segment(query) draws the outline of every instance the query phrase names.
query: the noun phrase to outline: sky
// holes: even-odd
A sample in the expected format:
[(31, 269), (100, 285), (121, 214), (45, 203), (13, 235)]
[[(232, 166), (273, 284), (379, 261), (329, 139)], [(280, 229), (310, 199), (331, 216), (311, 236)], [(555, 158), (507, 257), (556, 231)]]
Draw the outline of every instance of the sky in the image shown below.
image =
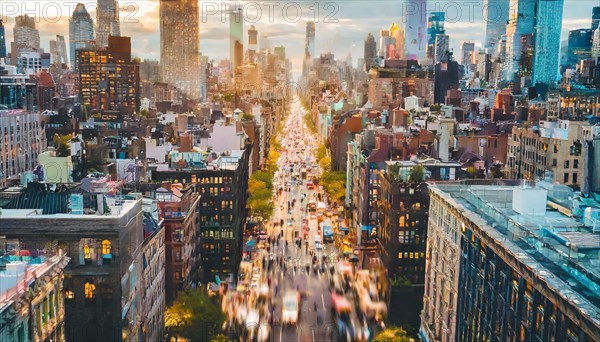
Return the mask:
[[(316, 21), (316, 53), (331, 52), (339, 59), (345, 59), (348, 54), (352, 55), (355, 66), (357, 58), (363, 57), (363, 41), (370, 31), (376, 38), (380, 30), (389, 28), (394, 21), (402, 27), (405, 16), (413, 10), (401, 0), (353, 0), (333, 1), (308, 0), (304, 1), (237, 1), (243, 7), (245, 21), (244, 30), (245, 34), (252, 23), (259, 32), (259, 39), (266, 32), (272, 45), (285, 45), (288, 58), (292, 61), (294, 75), (298, 75), (301, 69), (304, 47), (306, 20)], [(48, 41), (58, 34), (68, 38), (69, 17), (77, 1), (63, 1), (1, 0), (0, 5), (0, 14), (4, 22), (8, 41), (12, 41), (15, 16), (25, 14), (36, 17), (41, 36), (41, 46), (48, 51)], [(159, 0), (120, 0), (121, 35), (132, 37), (134, 55), (143, 59), (159, 59), (160, 50)], [(450, 37), (450, 46), (458, 56), (461, 41), (469, 40), (481, 43), (485, 37), (485, 28), (483, 22), (483, 5), (481, 0), (437, 1), (428, 0), (427, 11), (444, 11), (446, 18), (446, 32)], [(227, 58), (229, 54), (228, 32), (229, 24), (226, 17), (220, 14), (220, 10), (236, 1), (206, 1), (200, 2), (200, 39), (201, 53), (216, 61)], [(600, 0), (565, 0), (561, 40), (566, 40), (569, 29), (590, 28), (592, 7), (600, 5)], [(83, 0), (91, 15), (95, 19), (96, 0)]]

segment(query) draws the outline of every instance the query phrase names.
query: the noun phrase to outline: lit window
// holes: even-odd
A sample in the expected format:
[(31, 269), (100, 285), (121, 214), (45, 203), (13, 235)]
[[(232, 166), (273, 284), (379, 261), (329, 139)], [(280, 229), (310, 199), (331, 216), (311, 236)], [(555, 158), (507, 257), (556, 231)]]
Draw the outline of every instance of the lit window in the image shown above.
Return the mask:
[(90, 282), (86, 282), (84, 285), (84, 294), (86, 299), (93, 299), (94, 297), (94, 293), (95, 289), (96, 289), (94, 284)]
[(68, 299), (74, 299), (74, 292), (71, 290), (66, 290), (65, 293), (65, 297)]
[(89, 260), (91, 260), (91, 250), (88, 244), (85, 244), (83, 249), (84, 255), (84, 259)]
[(111, 253), (111, 242), (107, 240), (103, 240), (102, 243), (102, 252), (103, 256), (112, 254)]

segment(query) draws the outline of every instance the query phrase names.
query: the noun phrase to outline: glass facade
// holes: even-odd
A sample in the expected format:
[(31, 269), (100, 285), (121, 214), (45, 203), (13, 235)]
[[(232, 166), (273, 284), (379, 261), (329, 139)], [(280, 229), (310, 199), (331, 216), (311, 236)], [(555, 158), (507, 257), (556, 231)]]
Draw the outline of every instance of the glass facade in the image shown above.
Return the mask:
[(77, 50), (82, 49), (88, 49), (93, 46), (94, 34), (94, 22), (83, 4), (78, 4), (69, 22), (70, 57), (70, 64), (72, 68), (77, 68), (76, 64)]
[(554, 85), (559, 77), (560, 38), (561, 38), (562, 23), (564, 0), (556, 0), (552, 1), (540, 1), (537, 5), (537, 19), (535, 35), (534, 39), (535, 43), (535, 48), (532, 80), (532, 84), (543, 83), (547, 85)]

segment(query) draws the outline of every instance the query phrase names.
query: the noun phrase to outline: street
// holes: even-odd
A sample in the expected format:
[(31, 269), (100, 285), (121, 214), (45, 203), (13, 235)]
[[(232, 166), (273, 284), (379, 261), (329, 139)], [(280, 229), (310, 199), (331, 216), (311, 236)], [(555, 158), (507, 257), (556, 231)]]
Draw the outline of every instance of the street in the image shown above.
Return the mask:
[[(357, 293), (362, 293), (364, 289), (357, 287), (355, 280), (355, 267), (343, 258), (332, 242), (324, 243), (322, 223), (338, 220), (337, 214), (328, 206), (323, 188), (312, 183), (313, 177), (320, 175), (319, 165), (314, 156), (317, 138), (310, 133), (303, 121), (305, 111), (297, 99), (293, 104), (284, 126), (277, 172), (273, 181), (273, 200), (275, 208), (272, 218), (257, 234), (259, 239), (255, 249), (248, 253), (242, 263), (236, 289), (225, 298), (223, 307), (229, 318), (228, 325), (241, 340), (262, 341), (367, 341), (370, 337), (367, 319), (376, 319), (359, 313)], [(368, 279), (369, 271), (365, 272), (362, 279)], [(255, 244), (253, 239), (246, 244)]]

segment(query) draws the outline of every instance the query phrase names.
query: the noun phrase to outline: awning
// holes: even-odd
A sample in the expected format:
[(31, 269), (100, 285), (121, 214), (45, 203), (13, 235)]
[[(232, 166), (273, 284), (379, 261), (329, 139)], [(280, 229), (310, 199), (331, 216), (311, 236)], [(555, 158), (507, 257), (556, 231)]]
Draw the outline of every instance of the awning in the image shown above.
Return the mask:
[(362, 231), (368, 231), (370, 232), (373, 228), (373, 226), (367, 226), (364, 225), (360, 228), (362, 228)]

